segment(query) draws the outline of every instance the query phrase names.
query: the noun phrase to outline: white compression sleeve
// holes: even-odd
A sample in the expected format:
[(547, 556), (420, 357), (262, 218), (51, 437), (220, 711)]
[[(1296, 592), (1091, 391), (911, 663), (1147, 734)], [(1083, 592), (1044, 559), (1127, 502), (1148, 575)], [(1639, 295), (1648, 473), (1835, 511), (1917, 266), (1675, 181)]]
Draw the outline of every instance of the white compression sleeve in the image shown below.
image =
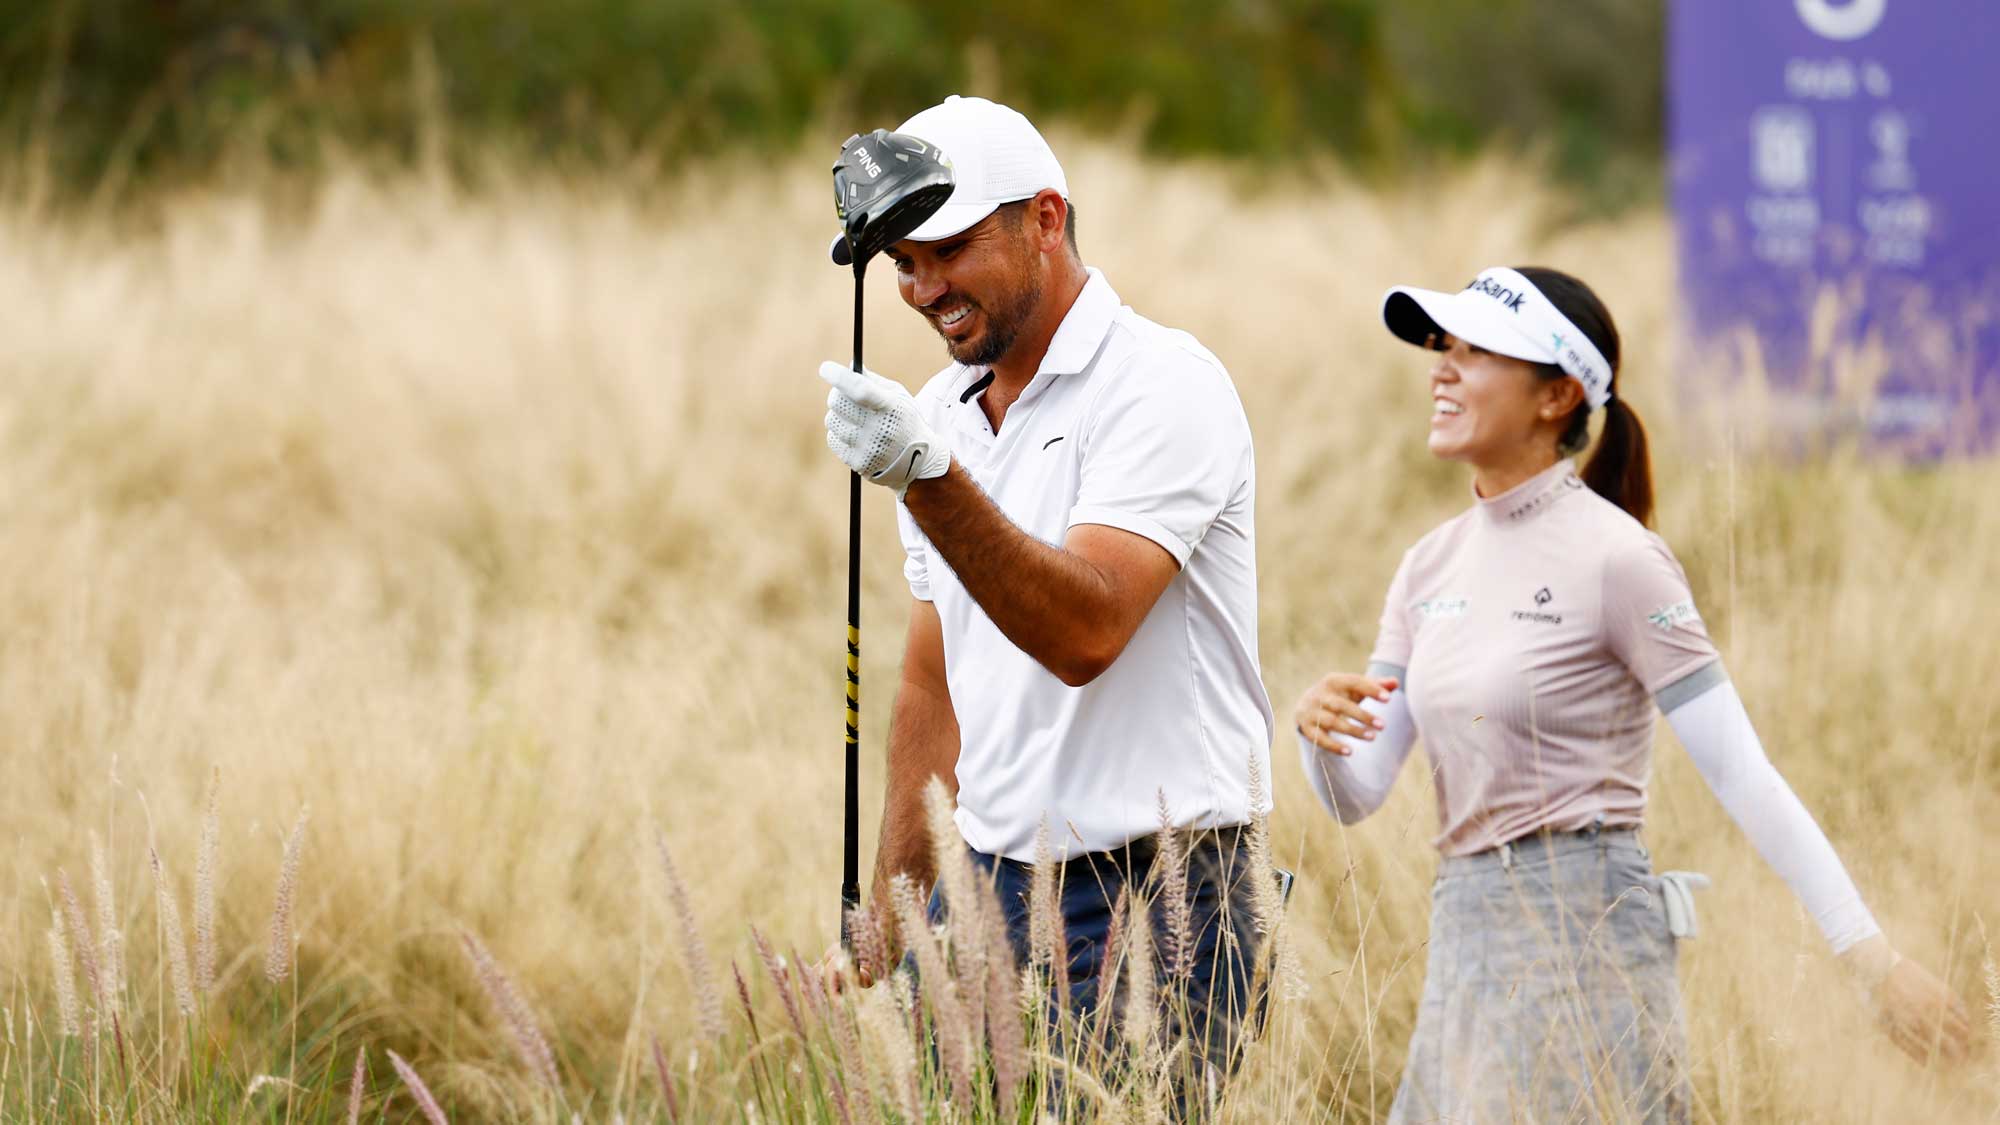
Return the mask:
[[(1417, 735), (1405, 691), (1399, 687), (1385, 703), (1370, 699), (1362, 701), (1362, 709), (1385, 724), (1372, 741), (1336, 736), (1352, 753), (1344, 757), (1321, 749), (1302, 734), (1298, 735), (1302, 768), (1321, 804), (1344, 824), (1356, 823), (1379, 809), (1389, 794)], [(1371, 666), (1370, 674), (1380, 674)]]
[(1706, 783), (1765, 860), (1800, 899), (1837, 955), (1881, 930), (1828, 840), (1799, 798), (1769, 760), (1735, 688), (1727, 679), (1719, 679), (1713, 686), (1669, 710), (1666, 717)]

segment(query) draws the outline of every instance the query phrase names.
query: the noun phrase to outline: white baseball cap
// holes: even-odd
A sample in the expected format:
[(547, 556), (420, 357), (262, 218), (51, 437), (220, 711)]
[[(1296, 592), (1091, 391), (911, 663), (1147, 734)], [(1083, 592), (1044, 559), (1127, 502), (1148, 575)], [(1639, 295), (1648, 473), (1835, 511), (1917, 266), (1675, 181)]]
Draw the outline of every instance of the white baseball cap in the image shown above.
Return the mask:
[(1382, 316), (1391, 333), (1417, 346), (1438, 347), (1446, 334), (1499, 354), (1536, 363), (1555, 365), (1582, 385), (1591, 408), (1602, 408), (1611, 396), (1612, 368), (1590, 338), (1573, 324), (1529, 279), (1511, 268), (1495, 267), (1482, 271), (1466, 288), (1454, 294), (1405, 286), (1394, 287), (1385, 294)]
[[(1054, 189), (1068, 199), (1066, 176), (1046, 141), (1025, 116), (1012, 108), (981, 97), (953, 95), (909, 118), (894, 130), (934, 144), (950, 164), (955, 182), (952, 194), (943, 206), (907, 237), (919, 241), (936, 241), (960, 233), (988, 216), (1001, 205), (1031, 198), (1043, 190)], [(836, 236), (830, 249), (835, 263), (845, 265), (845, 238)]]
[(944, 206), (908, 237), (922, 242), (947, 238), (972, 226), (1003, 204), (1028, 199), (1051, 188), (1068, 198), (1065, 174), (1048, 144), (1026, 117), (1010, 107), (983, 98), (952, 95), (939, 104), (915, 114), (895, 130), (934, 143), (950, 161), (956, 185)]

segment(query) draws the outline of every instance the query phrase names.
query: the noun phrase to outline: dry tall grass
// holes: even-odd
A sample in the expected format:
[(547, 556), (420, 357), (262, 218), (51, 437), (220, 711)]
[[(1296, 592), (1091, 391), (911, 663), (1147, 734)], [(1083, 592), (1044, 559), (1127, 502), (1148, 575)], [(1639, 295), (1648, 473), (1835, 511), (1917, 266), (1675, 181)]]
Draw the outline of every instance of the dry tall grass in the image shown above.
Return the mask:
[[(119, 1065), (159, 1076), (133, 1110), (146, 1118), (345, 1113), (354, 1049), (368, 1045), (369, 1102), (407, 1117), (424, 1082), (469, 1118), (729, 1108), (752, 1096), (754, 1073), (707, 1035), (717, 1005), (689, 992), (654, 832), (664, 833), (707, 948), (762, 982), (749, 922), (782, 947), (817, 952), (836, 933), (845, 477), (821, 445), (818, 360), (847, 353), (848, 275), (827, 265), (824, 159), (718, 170), (676, 187), (512, 178), (470, 199), (433, 180), (331, 179), (303, 206), (258, 188), (183, 195), (140, 217), (63, 218), (0, 207), (0, 817), (12, 840), (0, 870), (0, 1116), (43, 1112), (63, 1027), (117, 1010)], [(1281, 714), (1312, 675), (1363, 661), (1387, 580), (1403, 547), (1466, 501), (1462, 473), (1425, 458), (1423, 360), (1379, 330), (1375, 302), (1390, 282), (1454, 283), (1491, 261), (1555, 263), (1596, 283), (1627, 333), (1627, 386), (1659, 441), (1662, 516), (1775, 759), (1828, 829), (1894, 939), (1980, 1001), (1991, 978), (1978, 919), (2000, 920), (1999, 635), (1993, 606), (2000, 517), (1992, 462), (1911, 471), (1839, 454), (1807, 465), (1755, 460), (1727, 430), (1694, 433), (1674, 404), (1669, 229), (1659, 215), (1564, 228), (1529, 172), (1498, 164), (1378, 190), (1293, 185), (1242, 196), (1225, 170), (1157, 166), (1081, 142), (1067, 145), (1087, 256), (1142, 313), (1194, 332), (1232, 367), (1259, 441), (1264, 672)], [(1784, 888), (1749, 851), (1663, 729), (1648, 839), (1659, 863), (1717, 876), (1682, 966), (1704, 1120), (1981, 1120), (2000, 1106), (1990, 1058), (1960, 1073), (1923, 1072), (1887, 1047)], [(1366, 1118), (1388, 1106), (1415, 1011), (1433, 858), (1425, 778), (1411, 768), (1382, 814), (1348, 830), (1318, 813), (1283, 737), (1276, 756), (1275, 859), (1301, 876), (1289, 910), (1302, 970), (1238, 1088), (1242, 1118)], [(906, 592), (886, 500), (868, 496), (863, 686), (871, 821)], [(870, 365), (917, 385), (941, 355), (879, 269), (870, 295)], [(886, 1105), (909, 1105), (919, 1061), (894, 1044), (895, 1018), (869, 1006), (856, 1026)], [(178, 1047), (187, 948), (171, 905), (194, 871), (200, 1033)], [(61, 872), (86, 872), (94, 832), (105, 842), (108, 925), (91, 928)], [(88, 971), (123, 956), (122, 1001), (70, 977), (73, 955)], [(247, 1077), (219, 1102), (217, 1071), (171, 1071), (189, 1053)]]

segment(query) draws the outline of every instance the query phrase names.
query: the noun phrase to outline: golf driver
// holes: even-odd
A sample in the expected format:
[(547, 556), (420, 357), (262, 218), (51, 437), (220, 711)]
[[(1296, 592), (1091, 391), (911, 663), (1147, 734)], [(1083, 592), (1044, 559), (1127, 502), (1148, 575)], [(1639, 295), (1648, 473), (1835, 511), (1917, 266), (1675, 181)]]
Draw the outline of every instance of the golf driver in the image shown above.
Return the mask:
[[(837, 215), (842, 223), (842, 235), (830, 249), (835, 264), (852, 266), (854, 280), (853, 371), (863, 372), (863, 278), (870, 258), (907, 236), (946, 203), (954, 188), (949, 162), (935, 147), (917, 138), (880, 129), (870, 134), (852, 136), (844, 143), (832, 170)], [(850, 911), (859, 905), (858, 858), (859, 686), (860, 681), (859, 584), (861, 527), (861, 478), (850, 473), (845, 736), (845, 788), (841, 931), (843, 946), (851, 949)]]

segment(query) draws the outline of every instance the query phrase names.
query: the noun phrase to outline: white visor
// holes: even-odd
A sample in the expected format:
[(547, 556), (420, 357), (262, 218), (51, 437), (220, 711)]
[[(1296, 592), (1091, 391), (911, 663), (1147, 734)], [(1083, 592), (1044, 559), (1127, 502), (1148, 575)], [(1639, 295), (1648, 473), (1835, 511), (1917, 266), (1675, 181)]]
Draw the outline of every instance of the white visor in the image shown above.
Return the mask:
[(1417, 346), (1439, 348), (1446, 334), (1499, 354), (1536, 363), (1555, 365), (1582, 385), (1591, 409), (1602, 408), (1611, 397), (1612, 369), (1596, 346), (1525, 277), (1511, 268), (1495, 267), (1485, 270), (1461, 292), (1449, 293), (1404, 286), (1392, 287), (1384, 297), (1383, 318), (1391, 333)]

